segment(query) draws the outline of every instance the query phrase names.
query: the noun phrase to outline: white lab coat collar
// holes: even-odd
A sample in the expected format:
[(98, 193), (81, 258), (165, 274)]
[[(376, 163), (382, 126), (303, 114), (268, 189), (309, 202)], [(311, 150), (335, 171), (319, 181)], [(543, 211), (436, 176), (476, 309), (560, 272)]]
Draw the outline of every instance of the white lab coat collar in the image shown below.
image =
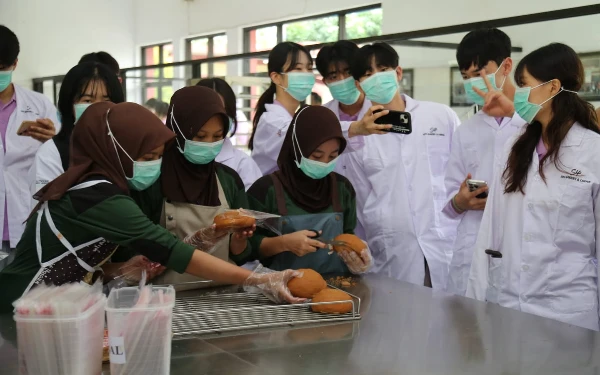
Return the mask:
[[(340, 104), (338, 100), (334, 99), (333, 100), (323, 105), (333, 111), (339, 119), (340, 117), (341, 110), (340, 109)], [(372, 105), (372, 104), (365, 96), (361, 110), (357, 113), (357, 117), (358, 119), (362, 119), (368, 110)]]
[(560, 147), (567, 147), (580, 146), (583, 140), (585, 132), (585, 128), (577, 122), (575, 122), (567, 134)]
[(488, 115), (481, 110), (475, 114), (480, 120), (484, 122), (491, 127), (496, 130), (500, 130), (509, 125), (517, 127), (521, 127), (522, 121), (518, 115), (516, 112), (513, 115), (513, 117), (509, 118), (504, 117), (499, 125), (497, 121), (496, 122), (496, 118)]
[(292, 119), (292, 115), (288, 112), (286, 108), (285, 109), (282, 105), (276, 104), (266, 104), (265, 107), (267, 112), (282, 116), (282, 117), (286, 117), (290, 120)]
[(232, 159), (234, 156), (234, 147), (230, 139), (231, 138), (225, 138), (222, 148), (219, 154), (219, 159), (222, 161), (226, 161)]
[(401, 96), (405, 103), (405, 110), (406, 112), (410, 112), (414, 110), (418, 107), (419, 103), (417, 100), (415, 100), (407, 95), (405, 94), (401, 94)]

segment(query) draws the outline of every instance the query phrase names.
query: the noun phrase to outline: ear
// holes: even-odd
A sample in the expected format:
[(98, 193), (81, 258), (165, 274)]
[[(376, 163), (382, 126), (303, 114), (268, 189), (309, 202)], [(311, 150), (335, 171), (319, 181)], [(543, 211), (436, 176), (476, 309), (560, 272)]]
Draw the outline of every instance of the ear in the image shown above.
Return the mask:
[(403, 75), (403, 71), (401, 67), (399, 65), (396, 69), (396, 71), (398, 82), (401, 82), (402, 80)]
[(551, 94), (553, 95), (559, 92), (562, 86), (562, 84), (560, 80), (558, 79), (553, 79), (550, 84), (551, 86)]
[(283, 80), (282, 74), (276, 73), (277, 72), (273, 72), (269, 74), (272, 81), (273, 82), (277, 85), (281, 86), (285, 86), (283, 84), (284, 78)]
[(505, 59), (502, 66), (502, 75), (508, 77), (510, 74), (513, 68), (513, 62), (512, 58), (509, 57)]

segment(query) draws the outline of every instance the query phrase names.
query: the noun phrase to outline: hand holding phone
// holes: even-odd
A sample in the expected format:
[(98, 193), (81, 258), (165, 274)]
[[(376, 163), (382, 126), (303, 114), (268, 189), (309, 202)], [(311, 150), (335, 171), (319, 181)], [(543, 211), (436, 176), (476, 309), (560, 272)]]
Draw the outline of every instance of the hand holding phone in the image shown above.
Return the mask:
[[(466, 183), (469, 188), (469, 192), (473, 192), (483, 187), (487, 187), (487, 182), (482, 180), (468, 179), (467, 179)], [(476, 196), (476, 198), (483, 199), (488, 197), (488, 192), (486, 191)]]
[[(400, 134), (412, 134), (412, 124), (410, 112), (406, 112), (389, 110), (387, 114), (380, 117), (375, 120), (375, 123), (380, 124), (388, 124), (392, 125), (391, 129), (387, 130), (387, 131)], [(377, 111), (373, 113), (380, 112)]]
[(19, 127), (17, 131), (17, 135), (22, 136), (28, 136), (27, 132), (31, 126), (34, 126), (38, 123), (35, 121), (23, 121)]
[(487, 182), (480, 180), (475, 180), (471, 178), (471, 174), (468, 174), (466, 179), (462, 183), (458, 192), (452, 199), (452, 203), (456, 211), (460, 213), (470, 210), (484, 210), (487, 200)]

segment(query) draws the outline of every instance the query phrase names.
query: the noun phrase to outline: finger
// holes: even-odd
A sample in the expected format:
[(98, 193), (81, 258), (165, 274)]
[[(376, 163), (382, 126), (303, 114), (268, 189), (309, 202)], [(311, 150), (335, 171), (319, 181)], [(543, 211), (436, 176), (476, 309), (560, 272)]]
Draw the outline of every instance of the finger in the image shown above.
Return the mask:
[(488, 92), (492, 92), (495, 91), (490, 81), (487, 76), (486, 70), (485, 69), (481, 69), (480, 74), (484, 81), (486, 85)]
[(32, 126), (29, 130), (30, 133), (35, 133), (39, 135), (44, 135), (53, 136), (55, 132), (54, 129), (48, 129), (41, 127)]
[(386, 125), (376, 125), (369, 129), (371, 131), (378, 131), (386, 133), (388, 133), (384, 131), (387, 130), (392, 129), (393, 125), (389, 125), (390, 124)]
[(484, 193), (488, 191), (488, 187), (486, 185), (475, 190), (470, 194), (475, 197), (480, 194)]
[(328, 246), (320, 241), (314, 240), (311, 242), (311, 246), (313, 246), (317, 248), (325, 248)]
[(371, 116), (372, 115), (378, 110), (382, 110), (385, 108), (381, 105), (375, 105), (370, 107), (367, 113), (367, 115)]
[(41, 125), (45, 128), (53, 128), (53, 122), (50, 120), (46, 118), (42, 119), (36, 119), (36, 122)]
[(379, 112), (373, 114), (373, 119), (375, 120), (379, 118), (388, 114), (389, 112), (389, 110), (383, 110)]
[(473, 86), (472, 89), (473, 87), (474, 92), (476, 92), (480, 97), (485, 98), (486, 94), (486, 92), (484, 92), (478, 88)]
[(349, 251), (347, 255), (349, 259), (353, 264), (360, 264), (364, 263), (360, 257), (353, 251), (350, 252)]
[(42, 143), (43, 143), (49, 140), (51, 137), (44, 136), (30, 135), (30, 137)]

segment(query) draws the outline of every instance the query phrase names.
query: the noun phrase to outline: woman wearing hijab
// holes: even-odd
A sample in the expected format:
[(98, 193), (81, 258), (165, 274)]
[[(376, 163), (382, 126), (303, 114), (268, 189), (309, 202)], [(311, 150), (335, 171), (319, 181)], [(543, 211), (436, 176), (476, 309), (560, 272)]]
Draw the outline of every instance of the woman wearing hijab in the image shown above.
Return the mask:
[[(224, 282), (260, 286), (268, 294), (294, 302), (284, 285), (294, 274), (288, 271), (275, 276), (254, 274), (211, 256), (179, 240), (163, 228), (152, 223), (129, 196), (130, 189), (142, 190), (153, 184), (160, 175), (161, 157), (166, 145), (175, 136), (150, 112), (137, 104), (129, 103), (116, 104), (104, 102), (91, 105), (82, 115), (72, 134), (69, 169), (36, 194), (39, 203), (27, 222), (24, 234), (17, 246), (15, 260), (0, 272), (0, 313), (12, 310), (11, 303), (33, 287), (43, 283), (58, 285), (85, 280), (89, 274), (109, 259), (118, 246), (128, 246), (152, 260), (181, 273), (186, 272)], [(276, 287), (271, 287), (273, 276), (278, 282)]]
[(357, 274), (365, 272), (371, 267), (371, 257), (367, 245), (359, 257), (355, 252), (330, 253), (329, 248), (316, 237), (331, 240), (341, 233), (352, 233), (356, 225), (356, 208), (355, 193), (351, 184), (345, 177), (333, 172), (338, 156), (344, 151), (346, 144), (339, 121), (332, 111), (324, 107), (307, 106), (300, 109), (294, 117), (284, 140), (277, 162), (279, 170), (258, 180), (248, 191), (250, 209), (282, 215), (280, 231), (284, 234), (277, 237), (271, 232), (260, 230), (250, 241), (255, 254), (265, 266), (278, 270), (289, 268), (293, 269), (310, 268), (322, 274), (345, 274), (349, 272)]
[[(244, 184), (238, 174), (233, 169), (214, 161), (223, 145), (229, 126), (229, 118), (218, 93), (207, 87), (196, 86), (179, 89), (172, 97), (166, 124), (176, 135), (175, 146), (165, 152), (161, 181), (164, 202), (160, 223), (179, 238), (183, 239), (201, 228), (210, 226), (217, 215), (229, 209), (248, 208)], [(217, 243), (211, 253), (218, 258), (241, 263), (250, 253), (247, 237), (252, 235), (252, 230), (234, 234)], [(187, 284), (177, 286), (178, 290), (209, 286), (205, 283), (189, 283), (199, 279), (167, 271), (153, 282), (168, 284)]]

